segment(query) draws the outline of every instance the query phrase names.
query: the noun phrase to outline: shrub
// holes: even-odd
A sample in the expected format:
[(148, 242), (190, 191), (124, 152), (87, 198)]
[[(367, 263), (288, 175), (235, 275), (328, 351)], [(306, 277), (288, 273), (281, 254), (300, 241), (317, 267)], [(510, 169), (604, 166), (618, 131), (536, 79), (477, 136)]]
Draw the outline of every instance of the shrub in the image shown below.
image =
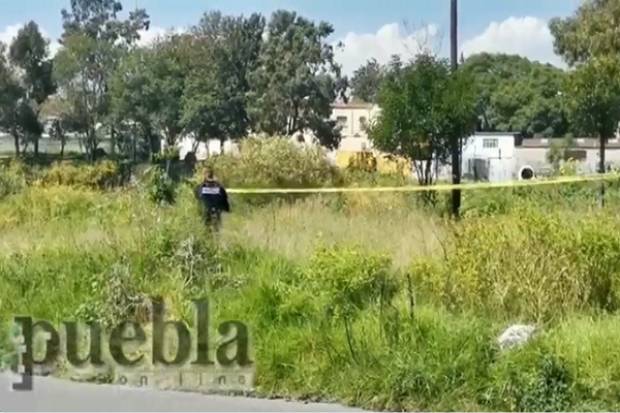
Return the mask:
[(174, 204), (176, 199), (177, 191), (175, 182), (167, 175), (162, 167), (158, 166), (153, 166), (145, 175), (145, 182), (144, 184), (149, 197), (151, 201), (157, 204), (167, 203), (168, 204)]
[(104, 195), (89, 191), (84, 191), (69, 187), (52, 187), (48, 188), (30, 187), (0, 204), (0, 228), (7, 228), (12, 226), (30, 223), (36, 225), (52, 222), (63, 219), (72, 219), (76, 222), (83, 223), (85, 219), (95, 216), (98, 207), (103, 207), (102, 203), (105, 199)]
[(620, 388), (620, 349), (612, 343), (620, 341), (620, 318), (616, 315), (611, 316), (599, 317), (574, 316), (567, 320), (551, 331), (545, 337), (545, 342), (550, 352), (563, 360), (575, 381), (573, 398), (579, 405), (572, 407), (576, 411), (617, 411), (620, 406), (619, 392)]
[(308, 286), (316, 294), (322, 294), (327, 298), (328, 311), (337, 318), (345, 318), (353, 316), (359, 311), (374, 303), (382, 301), (386, 304), (389, 303), (397, 290), (397, 285), (391, 273), (391, 261), (388, 257), (352, 248), (336, 248), (332, 249), (322, 248), (314, 255), (304, 273), (304, 279), (308, 282)]
[(564, 361), (556, 356), (551, 349), (547, 348), (543, 343), (535, 343), (502, 356), (492, 369), (489, 389), (485, 396), (487, 405), (495, 409), (506, 411), (540, 412), (567, 411), (574, 405), (574, 378)]
[(574, 311), (615, 310), (618, 306), (618, 282), (620, 278), (620, 239), (617, 220), (606, 214), (593, 214), (587, 217), (568, 214), (541, 213), (532, 208), (524, 208), (510, 215), (496, 218), (491, 222), (481, 219), (470, 219), (455, 226), (444, 265), (428, 267), (417, 265), (411, 271), (423, 297), (438, 299), (451, 309), (473, 309), (485, 311), (490, 315), (511, 318), (522, 318), (534, 321), (552, 321)]
[[(338, 184), (341, 180), (339, 171), (329, 163), (322, 149), (318, 147), (299, 146), (284, 138), (273, 138), (265, 139), (251, 138), (241, 142), (239, 154), (228, 154), (216, 156), (209, 159), (206, 166), (213, 168), (218, 177), (224, 185), (248, 188), (275, 187), (300, 188), (330, 186)], [(204, 175), (204, 169), (198, 171), (200, 181)]]
[(0, 165), (0, 199), (13, 194), (17, 193), (25, 188), (27, 183), (26, 177), (27, 173), (25, 166), (21, 163), (12, 161), (7, 165)]
[(94, 189), (103, 189), (112, 187), (118, 185), (120, 181), (120, 171), (117, 163), (110, 161), (102, 161), (92, 165), (77, 165), (66, 163), (57, 163), (48, 170), (44, 172), (41, 178), (42, 185), (59, 185), (84, 187)]

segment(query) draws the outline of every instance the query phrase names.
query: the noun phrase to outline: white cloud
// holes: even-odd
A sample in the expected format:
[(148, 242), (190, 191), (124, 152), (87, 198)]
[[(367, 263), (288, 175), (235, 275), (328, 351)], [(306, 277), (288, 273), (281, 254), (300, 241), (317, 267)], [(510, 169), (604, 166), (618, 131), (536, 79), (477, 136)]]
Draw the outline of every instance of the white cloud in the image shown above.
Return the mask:
[[(180, 34), (185, 32), (185, 29), (181, 28), (164, 29), (163, 27), (153, 26), (148, 31), (144, 30), (139, 32), (141, 38), (138, 43), (141, 46), (147, 46), (152, 44), (159, 38), (171, 33)], [(4, 43), (8, 47), (12, 42), (24, 24), (21, 23), (6, 26), (3, 30), (0, 31), (0, 42)], [(50, 55), (54, 56), (62, 46), (60, 44), (57, 40), (51, 37), (45, 29), (40, 27), (41, 32), (44, 37), (50, 40)]]
[(0, 32), (0, 42), (4, 43), (7, 47), (10, 45), (17, 35), (23, 24), (13, 24), (15, 25), (10, 25), (6, 27), (1, 31)]
[(511, 17), (501, 22), (492, 22), (483, 33), (463, 43), (462, 49), (465, 56), (481, 52), (516, 54), (545, 63), (550, 63), (560, 67), (564, 67), (561, 58), (553, 52), (553, 37), (546, 21), (535, 17)]
[(345, 48), (336, 50), (336, 59), (343, 67), (343, 73), (350, 75), (368, 60), (374, 58), (380, 63), (388, 63), (393, 55), (399, 55), (405, 60), (414, 56), (422, 50), (430, 49), (438, 53), (438, 44), (441, 39), (438, 26), (431, 24), (417, 30), (404, 30), (398, 23), (391, 23), (380, 28), (376, 33), (360, 34), (351, 32), (334, 44), (341, 42)]
[[(433, 52), (445, 55), (447, 49), (441, 47), (442, 35), (437, 25), (431, 24), (421, 29), (413, 31), (403, 29), (398, 23), (392, 23), (384, 26), (375, 33), (349, 33), (338, 41), (344, 43), (344, 49), (335, 51), (337, 60), (343, 67), (344, 74), (350, 74), (368, 60), (374, 58), (381, 63), (387, 63), (394, 54), (400, 55), (405, 60), (412, 57), (419, 51), (421, 46), (430, 47)], [(528, 17), (511, 17), (501, 22), (493, 22), (480, 34), (463, 42), (461, 48), (462, 52), (466, 56), (481, 52), (515, 54), (545, 63), (550, 63), (560, 67), (566, 67), (561, 58), (554, 53), (553, 46), (553, 38), (546, 21), (540, 18), (527, 16)]]
[[(8, 48), (13, 41), (17, 37), (19, 30), (24, 26), (23, 22), (7, 26), (0, 32), (0, 42), (4, 43)], [(49, 47), (51, 56), (54, 56), (60, 48), (61, 46), (56, 40), (51, 38), (51, 37), (45, 29), (40, 27), (41, 34), (50, 41)]]

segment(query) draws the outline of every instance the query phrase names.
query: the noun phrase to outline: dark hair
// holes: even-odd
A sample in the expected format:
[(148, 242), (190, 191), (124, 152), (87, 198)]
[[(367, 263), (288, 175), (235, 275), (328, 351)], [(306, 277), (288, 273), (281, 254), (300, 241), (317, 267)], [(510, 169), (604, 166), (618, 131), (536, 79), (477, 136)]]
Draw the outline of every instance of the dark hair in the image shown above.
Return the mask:
[(215, 176), (213, 169), (209, 168), (208, 170), (207, 168), (205, 175), (207, 180), (214, 180)]

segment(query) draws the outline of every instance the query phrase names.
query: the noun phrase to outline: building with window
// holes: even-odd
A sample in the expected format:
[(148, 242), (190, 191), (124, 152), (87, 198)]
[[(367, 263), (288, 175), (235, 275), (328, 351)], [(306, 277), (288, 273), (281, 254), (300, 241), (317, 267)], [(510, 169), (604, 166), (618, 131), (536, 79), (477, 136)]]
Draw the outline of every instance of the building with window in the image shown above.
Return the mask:
[[(463, 177), (467, 179), (494, 182), (498, 182), (532, 178), (551, 175), (554, 171), (549, 159), (549, 155), (553, 149), (553, 145), (563, 143), (563, 138), (521, 138), (519, 133), (479, 133), (468, 139), (463, 149), (462, 167)], [(576, 162), (577, 172), (581, 174), (593, 174), (598, 172), (600, 157), (599, 143), (598, 139), (586, 138), (575, 138), (571, 146), (566, 148), (562, 151), (563, 161), (572, 160)], [(606, 169), (620, 169), (620, 138), (610, 139), (606, 147)]]
[(368, 126), (375, 120), (379, 113), (379, 108), (375, 105), (364, 103), (338, 103), (333, 105), (333, 109), (331, 119), (336, 121), (340, 129), (342, 138), (339, 150), (343, 152), (361, 152), (370, 150), (372, 146), (368, 138)]
[(481, 180), (494, 182), (512, 180), (517, 166), (517, 162), (515, 153), (515, 149), (519, 143), (519, 134), (515, 133), (482, 133), (480, 132), (467, 139), (463, 148), (462, 165), (462, 171), (464, 179)]

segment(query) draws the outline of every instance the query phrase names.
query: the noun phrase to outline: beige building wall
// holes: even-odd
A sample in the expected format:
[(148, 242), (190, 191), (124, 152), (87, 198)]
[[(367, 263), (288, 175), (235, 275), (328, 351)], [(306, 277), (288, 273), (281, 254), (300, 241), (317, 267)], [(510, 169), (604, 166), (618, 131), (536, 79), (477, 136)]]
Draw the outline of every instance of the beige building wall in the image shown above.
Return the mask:
[(347, 152), (360, 152), (372, 149), (372, 145), (368, 138), (367, 128), (377, 117), (379, 110), (376, 106), (369, 104), (335, 104), (330, 118), (338, 123), (341, 128), (342, 140), (338, 151)]

